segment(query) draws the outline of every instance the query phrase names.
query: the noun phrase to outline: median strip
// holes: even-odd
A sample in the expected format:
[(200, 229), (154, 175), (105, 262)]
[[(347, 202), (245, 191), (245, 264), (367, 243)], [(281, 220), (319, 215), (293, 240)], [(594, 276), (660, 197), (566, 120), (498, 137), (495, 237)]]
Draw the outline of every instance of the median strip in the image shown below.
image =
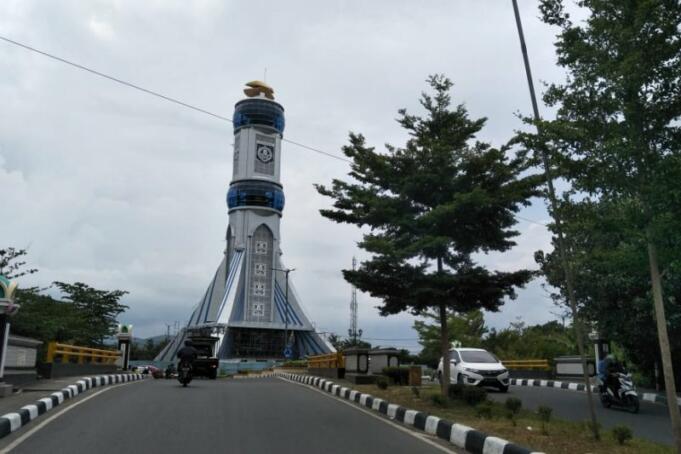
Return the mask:
[(25, 405), (17, 411), (0, 416), (0, 439), (24, 426), (41, 415), (60, 405), (65, 401), (85, 392), (90, 389), (115, 384), (140, 380), (146, 377), (141, 374), (115, 374), (82, 378), (75, 383), (36, 401), (34, 404)]
[(520, 446), (503, 439), (491, 436), (485, 433), (464, 425), (453, 423), (432, 415), (393, 404), (381, 399), (336, 384), (329, 380), (318, 377), (277, 372), (273, 375), (283, 378), (316, 387), (333, 395), (346, 400), (351, 401), (385, 415), (391, 419), (438, 437), (451, 443), (473, 454), (540, 454), (530, 449)]
[[(510, 379), (510, 384), (514, 386), (539, 387), (544, 387), (574, 391), (586, 392), (586, 384), (580, 383), (559, 381), (555, 380), (529, 379)], [(655, 393), (640, 393), (641, 400), (660, 404), (667, 405), (667, 398), (663, 395)], [(598, 385), (591, 385), (592, 392), (596, 393), (600, 392)], [(677, 398), (677, 404), (681, 407), (681, 398)]]

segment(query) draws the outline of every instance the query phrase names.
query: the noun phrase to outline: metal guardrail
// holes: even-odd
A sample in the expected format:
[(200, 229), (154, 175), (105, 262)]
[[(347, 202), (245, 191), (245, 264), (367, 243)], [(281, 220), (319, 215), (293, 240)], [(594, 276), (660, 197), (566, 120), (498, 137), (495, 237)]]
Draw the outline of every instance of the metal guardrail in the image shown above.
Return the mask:
[(548, 360), (528, 359), (530, 360), (501, 360), (502, 364), (507, 368), (513, 370), (544, 370), (548, 371), (553, 370)]
[(308, 368), (329, 368), (336, 369), (345, 367), (344, 358), (343, 354), (339, 352), (329, 354), (310, 356), (307, 358), (308, 364)]
[(67, 363), (71, 362), (71, 358), (75, 358), (78, 364), (92, 363), (113, 364), (121, 356), (121, 352), (117, 350), (111, 350), (83, 347), (58, 343), (54, 341), (48, 344), (46, 363), (52, 363), (56, 361), (63, 363)]

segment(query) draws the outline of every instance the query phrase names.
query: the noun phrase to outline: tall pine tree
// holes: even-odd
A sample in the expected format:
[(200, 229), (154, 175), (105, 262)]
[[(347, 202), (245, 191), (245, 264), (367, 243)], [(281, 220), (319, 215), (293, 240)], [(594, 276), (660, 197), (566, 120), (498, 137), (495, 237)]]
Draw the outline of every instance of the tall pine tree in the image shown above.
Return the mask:
[[(473, 139), (485, 124), (486, 118), (471, 120), (463, 104), (451, 109), (451, 81), (440, 74), (428, 78), (433, 94), (422, 93), (420, 101), (427, 115), (421, 118), (400, 109), (398, 121), (411, 136), (403, 148), (386, 145), (387, 153), (379, 153), (367, 145), (362, 135), (350, 133), (350, 143), (342, 151), (352, 160), (350, 176), (353, 181), (333, 180), (331, 187), (316, 185), (318, 192), (334, 199), (334, 208), (321, 210), (322, 215), (334, 221), (371, 228), (358, 245), (373, 256), (357, 270), (343, 270), (344, 278), (361, 290), (381, 300), (380, 313), (385, 316), (406, 311), (419, 315), (431, 310), (436, 311), (440, 324), (441, 351), (445, 366), (449, 364), (448, 313), (478, 310), (497, 311), (507, 298), (515, 298), (515, 289), (526, 284), (533, 276), (527, 269), (510, 272), (491, 271), (477, 264), (472, 256), (476, 253), (501, 252), (511, 249), (518, 232), (512, 229), (516, 222), (515, 213), (536, 194), (537, 178), (526, 175), (527, 163), (522, 155), (509, 157), (507, 148), (497, 149)], [(441, 391), (446, 395), (450, 369), (444, 366)]]

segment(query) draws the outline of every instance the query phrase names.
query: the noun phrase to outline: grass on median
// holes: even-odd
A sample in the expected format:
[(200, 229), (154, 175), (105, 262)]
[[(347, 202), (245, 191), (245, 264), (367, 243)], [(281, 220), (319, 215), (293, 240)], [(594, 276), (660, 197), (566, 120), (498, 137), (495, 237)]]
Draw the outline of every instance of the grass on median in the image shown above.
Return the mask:
[(625, 454), (643, 453), (650, 454), (672, 454), (673, 450), (669, 447), (637, 438), (629, 439), (624, 446), (618, 443), (610, 430), (602, 430), (601, 441), (597, 442), (592, 439), (589, 430), (584, 423), (569, 422), (553, 418), (546, 425), (547, 435), (542, 434), (542, 422), (538, 414), (522, 408), (515, 417), (516, 426), (508, 418), (508, 410), (503, 403), (484, 403), (492, 409), (480, 412), (478, 407), (471, 406), (459, 400), (441, 400), (431, 397), (439, 394), (439, 386), (423, 386), (417, 395), (408, 386), (391, 386), (384, 390), (374, 385), (350, 385), (354, 389), (405, 407), (429, 413), (450, 421), (470, 426), (487, 433), (548, 454), (577, 454), (581, 453), (600, 454), (612, 453)]

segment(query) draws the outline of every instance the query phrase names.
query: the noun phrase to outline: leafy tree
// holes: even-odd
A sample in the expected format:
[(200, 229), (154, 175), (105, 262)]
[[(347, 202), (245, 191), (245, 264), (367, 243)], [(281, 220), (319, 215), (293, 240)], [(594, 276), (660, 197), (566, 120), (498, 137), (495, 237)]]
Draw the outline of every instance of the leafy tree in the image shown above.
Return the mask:
[[(343, 270), (344, 278), (360, 289), (382, 300), (379, 313), (385, 316), (409, 310), (416, 315), (437, 309), (440, 322), (441, 353), (447, 365), (449, 361), (448, 313), (484, 309), (496, 312), (506, 298), (515, 298), (515, 288), (526, 284), (532, 277), (531, 271), (494, 272), (476, 264), (472, 257), (477, 252), (506, 251), (514, 245), (516, 213), (536, 192), (536, 178), (525, 176), (528, 164), (521, 153), (509, 159), (506, 147), (499, 149), (473, 139), (486, 123), (484, 118), (471, 120), (463, 104), (451, 109), (451, 81), (440, 74), (427, 79), (434, 94), (422, 93), (421, 103), (428, 116), (424, 118), (400, 110), (398, 121), (411, 136), (403, 148), (387, 145), (385, 155), (368, 146), (363, 135), (350, 133), (350, 143), (342, 150), (352, 161), (350, 175), (354, 181), (333, 180), (331, 187), (316, 185), (319, 193), (334, 199), (334, 209), (321, 210), (322, 215), (334, 221), (370, 228), (358, 245), (374, 255), (356, 271)], [(441, 393), (446, 396), (450, 368), (445, 368)]]
[(143, 344), (135, 342), (131, 342), (130, 360), (153, 360), (161, 351), (165, 347), (169, 341), (168, 339), (164, 339), (157, 343), (152, 339), (146, 339)]
[(121, 297), (129, 292), (118, 290), (109, 291), (96, 289), (79, 282), (72, 284), (60, 282), (53, 283), (64, 293), (66, 300), (72, 304), (83, 323), (77, 337), (78, 342), (87, 345), (103, 345), (105, 338), (114, 334), (116, 329), (117, 323), (116, 319), (119, 314), (125, 311), (128, 307), (119, 302)]
[[(661, 361), (651, 298), (650, 278), (647, 268), (648, 259), (645, 241), (632, 225), (628, 212), (632, 207), (622, 202), (615, 202), (582, 200), (563, 206), (566, 233), (570, 239), (574, 257), (577, 296), (584, 318), (596, 321), (600, 333), (623, 348), (628, 359), (632, 360), (647, 382), (653, 383), (655, 370)], [(681, 360), (681, 306), (672, 302), (681, 299), (681, 275), (678, 262), (669, 261), (665, 267), (668, 271), (663, 282), (664, 293), (670, 297), (665, 303), (673, 362), (678, 365)], [(562, 297), (561, 278), (556, 265), (557, 258), (554, 253), (546, 254), (539, 252), (537, 259), (549, 283), (561, 291), (551, 296), (558, 300)], [(681, 251), (671, 243), (681, 244), (681, 233), (671, 229), (666, 234), (670, 240), (665, 255), (678, 256)], [(681, 385), (678, 375), (675, 384)]]
[(334, 347), (338, 351), (342, 351), (349, 348), (370, 348), (373, 346), (371, 344), (358, 338), (355, 342), (352, 338), (342, 338), (336, 334), (330, 334), (328, 340)]
[[(547, 104), (558, 108), (556, 120), (546, 124), (543, 132), (573, 188), (595, 200), (617, 204), (622, 203), (634, 208), (628, 212), (634, 242), (639, 242), (646, 254), (667, 395), (670, 402), (676, 398), (674, 374), (668, 335), (662, 274), (672, 268), (674, 259), (666, 255), (669, 239), (664, 234), (672, 227), (679, 230), (681, 165), (679, 150), (681, 131), (679, 120), (681, 116), (681, 2), (665, 0), (630, 0), (626, 1), (580, 0), (578, 5), (587, 9), (588, 18), (575, 24), (565, 12), (562, 0), (542, 0), (541, 7), (544, 22), (558, 26), (560, 30), (556, 45), (559, 64), (569, 72), (565, 84), (550, 86), (544, 98)], [(681, 414), (677, 405), (669, 405), (677, 450), (681, 453)]]
[(11, 324), (11, 334), (34, 338), (43, 342), (38, 357), (43, 358), (48, 342), (55, 341), (66, 343), (71, 343), (75, 341), (82, 326), (82, 320), (72, 304), (57, 300), (48, 295), (40, 293), (36, 288), (18, 289), (17, 294), (17, 301), (22, 307), (12, 319)]
[[(449, 313), (447, 322), (448, 326), (448, 342), (450, 346), (455, 341), (461, 342), (462, 346), (467, 347), (481, 347), (483, 342), (483, 337), (487, 332), (484, 322), (484, 316), (481, 310), (477, 309), (466, 313), (460, 314)], [(416, 320), (413, 325), (413, 329), (417, 332), (422, 349), (419, 355), (420, 360), (432, 367), (437, 367), (441, 354), (441, 345), (439, 319), (438, 314), (433, 311), (429, 311), (423, 314), (426, 320)]]
[(7, 247), (9, 248), (0, 249), (0, 275), (4, 276), (9, 279), (15, 279), (22, 276), (35, 273), (39, 270), (36, 269), (24, 269), (26, 262), (20, 259), (28, 253), (25, 249), (16, 249), (12, 247)]
[(527, 327), (519, 324), (501, 330), (491, 329), (483, 341), (482, 346), (502, 359), (544, 359), (551, 360), (557, 356), (574, 355), (578, 349), (574, 337), (574, 332), (570, 327), (566, 327), (555, 321), (546, 323)]

